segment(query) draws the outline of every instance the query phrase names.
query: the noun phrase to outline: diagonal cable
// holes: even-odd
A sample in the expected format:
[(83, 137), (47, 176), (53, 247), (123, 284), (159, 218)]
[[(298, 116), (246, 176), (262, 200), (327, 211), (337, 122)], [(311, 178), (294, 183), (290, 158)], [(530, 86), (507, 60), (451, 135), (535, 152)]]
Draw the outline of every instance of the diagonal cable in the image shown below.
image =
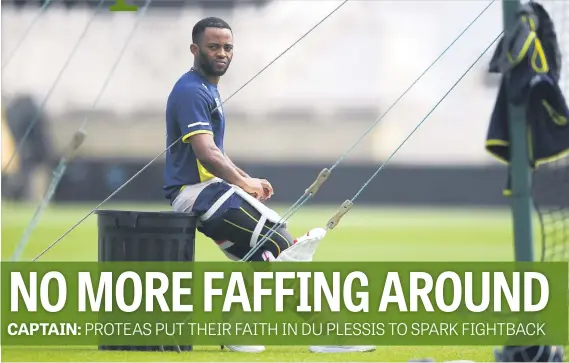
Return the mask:
[(141, 21), (145, 15), (152, 1), (153, 0), (146, 0), (144, 7), (140, 10), (137, 19), (126, 40), (116, 60), (107, 76), (107, 77), (99, 93), (93, 103), (90, 110), (87, 112), (85, 117), (79, 129), (82, 132), (87, 124), (89, 115), (97, 106), (113, 76), (134, 35), (136, 30), (140, 24)]
[(32, 130), (40, 119), (41, 114), (53, 92), (65, 71), (68, 67), (71, 60), (78, 49), (97, 14), (106, 0), (100, 0), (97, 7), (77, 41), (69, 56), (67, 58), (63, 66), (60, 70), (57, 76), (30, 123), (24, 134), (18, 143), (10, 158), (2, 171), (2, 175), (7, 170), (17, 154), (21, 151), (22, 146), (29, 136)]
[[(124, 188), (171, 148), (183, 138), (179, 137), (163, 151), (148, 163), (100, 203), (76, 223), (32, 260), (32, 261), (36, 261), (84, 221), (97, 210), (101, 206)], [(256, 78), (277, 60), (295, 46), (298, 42), (304, 38), (314, 30), (350, 0), (346, 0), (333, 10), (314, 26), (310, 29), (296, 41), (266, 66), (262, 69), (241, 87), (212, 111), (212, 113), (223, 104), (241, 90), (254, 79)]]
[(446, 98), (462, 80), (503, 34), (503, 30), (486, 48), (477, 58), (458, 79), (427, 114), (403, 141), (386, 160), (362, 186), (350, 200), (353, 203), (384, 167), (401, 148), (430, 116), (436, 109)]
[(48, 189), (44, 197), (37, 208), (35, 214), (19, 242), (13, 255), (12, 259), (17, 260), (21, 255), (27, 244), (31, 234), (38, 222), (44, 209), (46, 208), (66, 170), (68, 164), (76, 150), (82, 143), (85, 136), (84, 130), (88, 122), (88, 115), (95, 109), (99, 102), (114, 74), (134, 34), (152, 1), (153, 0), (146, 0), (145, 6), (140, 11), (136, 21), (114, 63), (102, 87), (94, 101), (90, 110), (86, 112), (86, 115), (80, 127), (73, 137), (69, 150), (63, 155), (61, 160), (53, 173), (53, 177)]
[(334, 164), (330, 169), (331, 171), (338, 166), (359, 143), (390, 111), (417, 83), (446, 53), (450, 49), (470, 28), (487, 10), (496, 0), (491, 0), (488, 4), (468, 25), (443, 51), (422, 73), (388, 108), (366, 131), (351, 147), (348, 151), (343, 154)]
[(18, 50), (22, 44), (29, 34), (34, 25), (45, 12), (52, 0), (46, 0), (38, 12), (36, 16), (28, 26), (12, 51), (6, 58), (5, 62), (3, 63), (1, 68), (2, 70), (6, 67)]
[[(332, 166), (329, 170), (330, 172), (339, 165), (347, 156), (363, 139), (384, 117), (411, 89), (444, 55), (485, 12), (496, 0), (492, 0), (469, 24), (421, 74), (391, 105), (368, 129), (352, 146), (348, 151), (343, 154)], [(243, 257), (242, 261), (246, 261), (281, 227), (287, 222), (298, 209), (314, 196), (314, 193), (305, 192), (294, 204), (293, 206), (286, 211), (280, 221), (275, 224), (247, 254)]]
[(246, 86), (275, 62), (292, 48), (296, 45), (307, 36), (320, 25), (336, 12), (350, 0), (345, 0), (338, 6), (329, 13), (321, 20), (316, 24), (297, 40), (282, 52), (274, 59), (270, 62), (248, 81), (244, 85), (239, 88), (224, 101), (214, 109), (211, 113), (213, 113)]

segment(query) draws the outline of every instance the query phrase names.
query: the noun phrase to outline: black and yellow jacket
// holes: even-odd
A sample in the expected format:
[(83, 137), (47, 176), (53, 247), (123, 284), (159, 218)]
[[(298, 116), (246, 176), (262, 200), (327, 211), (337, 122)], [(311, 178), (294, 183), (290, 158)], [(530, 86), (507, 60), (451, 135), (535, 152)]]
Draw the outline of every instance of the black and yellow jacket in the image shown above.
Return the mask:
[(533, 170), (541, 164), (552, 161), (569, 152), (569, 110), (559, 83), (561, 71), (561, 55), (553, 22), (543, 7), (537, 3), (531, 2), (518, 10), (516, 26), (508, 34), (501, 38), (490, 64), (490, 73), (502, 73), (502, 79), (498, 95), (491, 118), (486, 141), (486, 150), (503, 162), (509, 163), (509, 103), (523, 107), (526, 117), (529, 152), (528, 159)]

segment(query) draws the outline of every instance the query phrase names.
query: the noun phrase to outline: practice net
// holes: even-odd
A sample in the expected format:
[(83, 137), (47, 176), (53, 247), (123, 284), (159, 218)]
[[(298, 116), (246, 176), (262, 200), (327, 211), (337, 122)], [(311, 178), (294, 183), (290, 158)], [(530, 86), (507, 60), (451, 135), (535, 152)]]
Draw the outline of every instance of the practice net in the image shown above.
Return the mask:
[[(569, 261), (569, 155), (565, 154), (556, 160), (539, 166), (533, 173), (533, 201), (538, 215), (541, 232), (541, 261)], [(569, 1), (558, 1), (540, 1), (553, 20), (559, 45), (562, 55), (561, 76), (559, 84), (566, 98), (569, 96)]]

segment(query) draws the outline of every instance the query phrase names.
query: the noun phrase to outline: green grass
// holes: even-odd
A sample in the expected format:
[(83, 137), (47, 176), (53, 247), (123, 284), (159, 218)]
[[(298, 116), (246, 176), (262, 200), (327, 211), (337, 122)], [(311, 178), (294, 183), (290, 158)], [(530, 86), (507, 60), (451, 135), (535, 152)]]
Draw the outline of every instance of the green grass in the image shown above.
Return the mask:
[(388, 347), (378, 346), (376, 351), (365, 353), (326, 354), (315, 354), (308, 352), (308, 347), (275, 346), (267, 348), (265, 352), (257, 354), (236, 353), (225, 350), (221, 351), (219, 347), (195, 347), (193, 352), (176, 353), (166, 352), (162, 353), (138, 352), (101, 352), (88, 348), (69, 348), (65, 347), (31, 348), (27, 347), (11, 348), (4, 348), (2, 354), (2, 362), (107, 362), (404, 362), (412, 359), (430, 357), (439, 362), (451, 360), (471, 360), (481, 362), (490, 362), (494, 360), (491, 347)]
[[(508, 210), (414, 209), (383, 209), (356, 207), (342, 219), (338, 227), (330, 232), (318, 249), (315, 260), (324, 261), (513, 261), (513, 252), (511, 218)], [(321, 355), (309, 353), (306, 347), (275, 346), (258, 355), (238, 354), (226, 351), (222, 352), (216, 347), (205, 347), (197, 346), (193, 352), (181, 353), (100, 352), (93, 347), (2, 347), (2, 361), (198, 361), (232, 361), (236, 362), (255, 361), (406, 361), (413, 358), (431, 357), (437, 360), (457, 360), (492, 361), (492, 347), (401, 347), (379, 346), (376, 352), (360, 354)], [(51, 207), (44, 214), (25, 251), (23, 259), (29, 261), (87, 214), (95, 205), (60, 205)], [(97, 261), (97, 218), (93, 214), (42, 257), (41, 261)], [(29, 206), (2, 203), (2, 260), (9, 260), (16, 245), (33, 214), (34, 208)], [(305, 206), (289, 222), (290, 230), (293, 235), (299, 235), (314, 227), (323, 226), (338, 207), (313, 207)], [(196, 255), (198, 261), (224, 261), (225, 257), (212, 242), (200, 235), (196, 242)], [(167, 205), (106, 205), (104, 209), (157, 210), (167, 210)], [(284, 208), (276, 207), (276, 211), (283, 212)], [(540, 250), (536, 238), (536, 253)]]

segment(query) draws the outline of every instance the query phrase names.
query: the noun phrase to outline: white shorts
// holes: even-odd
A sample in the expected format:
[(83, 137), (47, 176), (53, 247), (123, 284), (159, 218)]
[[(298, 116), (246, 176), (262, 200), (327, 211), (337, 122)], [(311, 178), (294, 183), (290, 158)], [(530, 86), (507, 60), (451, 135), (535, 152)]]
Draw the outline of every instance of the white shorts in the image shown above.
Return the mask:
[(216, 182), (224, 182), (218, 178), (213, 178), (207, 181), (197, 184), (187, 186), (180, 192), (176, 198), (172, 203), (172, 207), (175, 212), (191, 212), (195, 202), (200, 193), (209, 185)]

